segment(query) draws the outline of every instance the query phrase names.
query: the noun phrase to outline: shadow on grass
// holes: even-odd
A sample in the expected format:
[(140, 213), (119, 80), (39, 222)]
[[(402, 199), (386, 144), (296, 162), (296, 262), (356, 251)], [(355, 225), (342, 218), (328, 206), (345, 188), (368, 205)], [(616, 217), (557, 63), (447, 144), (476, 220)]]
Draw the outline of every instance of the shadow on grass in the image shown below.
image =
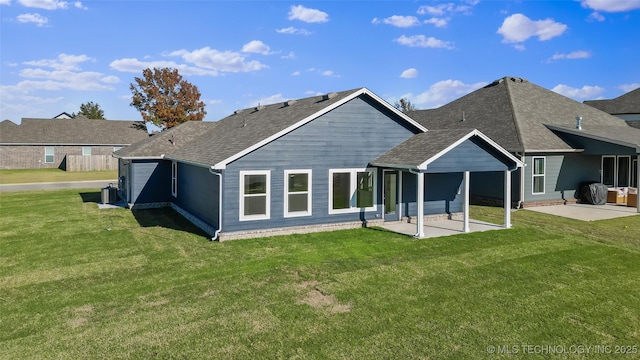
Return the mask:
[(156, 208), (148, 209), (132, 210), (132, 214), (141, 227), (161, 227), (169, 229), (187, 232), (198, 236), (209, 237), (206, 233), (185, 218), (173, 209), (167, 207), (163, 208)]
[(81, 192), (79, 194), (81, 198), (83, 203), (96, 203), (96, 204), (101, 202), (101, 193), (99, 192)]
[[(206, 237), (210, 237), (206, 233), (185, 218), (181, 214), (170, 208), (166, 207), (162, 208), (140, 209), (132, 210), (130, 211), (140, 226), (144, 228), (151, 227), (161, 227), (174, 230), (186, 232), (199, 236)], [(101, 192), (97, 192), (80, 192), (79, 194), (84, 204), (85, 203), (93, 203), (97, 204), (101, 203)]]

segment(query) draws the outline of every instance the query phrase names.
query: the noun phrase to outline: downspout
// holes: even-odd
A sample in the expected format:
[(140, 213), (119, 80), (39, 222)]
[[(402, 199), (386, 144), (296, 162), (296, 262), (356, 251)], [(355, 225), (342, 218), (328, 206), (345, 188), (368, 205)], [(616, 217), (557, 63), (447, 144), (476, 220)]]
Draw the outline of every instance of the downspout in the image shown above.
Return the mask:
[(214, 175), (218, 176), (219, 184), (219, 206), (218, 213), (219, 211), (218, 228), (215, 232), (213, 238), (212, 236), (211, 241), (215, 241), (218, 240), (219, 233), (221, 232), (222, 224), (222, 212), (223, 214), (222, 207), (222, 175), (220, 170), (216, 171), (213, 167), (209, 167), (209, 172)]

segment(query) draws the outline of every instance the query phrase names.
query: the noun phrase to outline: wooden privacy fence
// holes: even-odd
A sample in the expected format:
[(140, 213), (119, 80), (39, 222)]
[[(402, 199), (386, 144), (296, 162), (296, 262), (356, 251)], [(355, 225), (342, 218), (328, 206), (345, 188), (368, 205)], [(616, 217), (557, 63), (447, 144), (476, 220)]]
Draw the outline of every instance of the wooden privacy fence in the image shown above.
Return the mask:
[(118, 170), (118, 160), (110, 155), (92, 155), (88, 156), (84, 155), (66, 155), (66, 171), (72, 172), (85, 171), (103, 171)]

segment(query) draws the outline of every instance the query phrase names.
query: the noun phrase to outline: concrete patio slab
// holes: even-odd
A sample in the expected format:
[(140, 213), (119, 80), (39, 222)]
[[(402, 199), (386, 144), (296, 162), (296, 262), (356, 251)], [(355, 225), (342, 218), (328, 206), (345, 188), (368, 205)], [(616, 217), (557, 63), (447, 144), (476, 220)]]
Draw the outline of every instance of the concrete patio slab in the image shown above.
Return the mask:
[[(463, 234), (463, 220), (436, 220), (434, 221), (425, 221), (424, 230), (425, 235), (424, 238), (429, 238)], [(381, 227), (387, 230), (406, 235), (413, 236), (416, 234), (417, 230), (416, 224), (403, 222), (394, 222), (390, 223), (384, 223)], [(500, 230), (505, 228), (501, 225), (498, 225), (470, 219), (469, 222), (470, 232), (479, 232), (493, 230)]]
[(608, 204), (604, 205), (578, 204), (568, 204), (566, 205), (560, 205), (533, 207), (524, 209), (524, 210), (537, 212), (584, 221), (590, 221), (610, 219), (629, 216), (638, 215), (636, 207), (629, 207), (621, 205)]

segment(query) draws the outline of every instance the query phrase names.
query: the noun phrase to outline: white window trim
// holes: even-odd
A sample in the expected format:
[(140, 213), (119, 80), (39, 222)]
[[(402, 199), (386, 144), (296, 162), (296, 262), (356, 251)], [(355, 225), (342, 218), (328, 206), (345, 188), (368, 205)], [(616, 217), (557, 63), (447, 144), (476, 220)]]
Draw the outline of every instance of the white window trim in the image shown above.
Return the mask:
[[(44, 155), (44, 163), (48, 164), (55, 163), (55, 150), (54, 146), (45, 146)], [(52, 161), (47, 161), (47, 156), (51, 156), (52, 157)], [(51, 153), (49, 154), (47, 151), (47, 149), (51, 149)]]
[[(362, 211), (368, 212), (373, 211), (377, 211), (378, 193), (377, 181), (378, 173), (376, 168), (347, 168), (343, 169), (329, 169), (329, 176), (328, 183), (329, 181), (328, 204), (328, 214), (337, 214), (354, 213)], [(350, 207), (345, 209), (333, 209), (333, 173), (350, 173)], [(374, 191), (373, 198), (373, 206), (364, 208), (360, 208), (356, 206), (356, 197), (354, 196), (357, 190), (357, 172), (373, 172), (373, 187)]]
[[(545, 194), (546, 190), (546, 164), (547, 166), (546, 157), (544, 156), (533, 156), (532, 159), (532, 182), (531, 186), (532, 186), (531, 191), (532, 195), (540, 195)], [(536, 174), (535, 171), (535, 160), (537, 159), (542, 159), (544, 163), (543, 172), (542, 174)], [(535, 183), (534, 179), (537, 177), (542, 177), (543, 191), (541, 192), (535, 192)]]
[(173, 197), (177, 197), (178, 183), (177, 184), (178, 178), (178, 165), (176, 161), (172, 161), (171, 166), (171, 193)]
[[(89, 156), (93, 155), (91, 153), (91, 147), (89, 146), (83, 146), (82, 149), (82, 155), (85, 156)], [(86, 150), (88, 150), (88, 154), (87, 152)]]
[[(284, 170), (284, 218), (291, 217), (312, 216), (312, 169), (295, 169), (293, 170)], [(288, 192), (288, 180), (290, 174), (307, 174), (308, 178), (307, 198), (307, 202), (308, 206), (307, 211), (301, 211), (289, 212), (288, 210), (289, 206), (288, 201), (290, 194), (299, 194), (303, 192)]]
[[(252, 170), (250, 171), (239, 171), (239, 221), (243, 221), (262, 220), (270, 219), (270, 209), (271, 205), (270, 196), (271, 191), (270, 170)], [(265, 214), (259, 215), (244, 215), (244, 200), (245, 196), (244, 191), (244, 183), (246, 175), (266, 175), (266, 199)]]

